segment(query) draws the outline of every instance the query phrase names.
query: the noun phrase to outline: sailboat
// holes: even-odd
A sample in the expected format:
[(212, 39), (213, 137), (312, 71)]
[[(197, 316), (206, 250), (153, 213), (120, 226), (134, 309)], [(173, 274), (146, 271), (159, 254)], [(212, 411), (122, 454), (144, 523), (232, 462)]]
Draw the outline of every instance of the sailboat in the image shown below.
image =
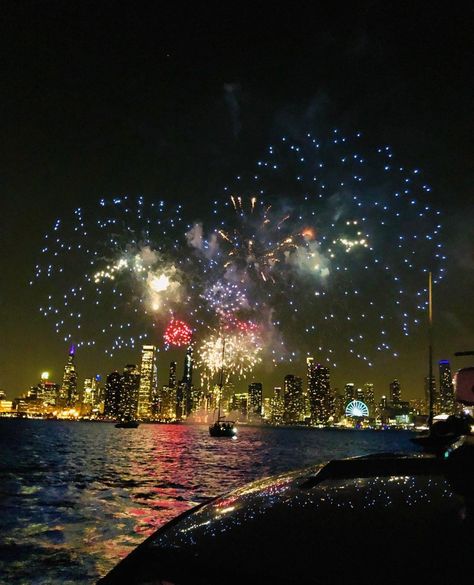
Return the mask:
[(217, 419), (213, 424), (209, 426), (209, 432), (211, 437), (235, 437), (237, 434), (237, 430), (235, 425), (235, 421), (228, 420), (221, 416), (221, 400), (223, 391), (224, 369), (225, 345), (225, 338), (223, 338), (222, 356), (220, 374), (218, 404), (218, 415)]

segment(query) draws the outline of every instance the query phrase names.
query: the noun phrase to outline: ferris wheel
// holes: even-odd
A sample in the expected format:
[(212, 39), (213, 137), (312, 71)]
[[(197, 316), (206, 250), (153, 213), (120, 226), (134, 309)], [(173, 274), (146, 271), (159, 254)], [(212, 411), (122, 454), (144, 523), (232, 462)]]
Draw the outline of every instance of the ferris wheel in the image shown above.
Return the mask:
[(359, 400), (351, 400), (346, 407), (345, 414), (349, 417), (369, 417), (369, 410), (366, 404)]

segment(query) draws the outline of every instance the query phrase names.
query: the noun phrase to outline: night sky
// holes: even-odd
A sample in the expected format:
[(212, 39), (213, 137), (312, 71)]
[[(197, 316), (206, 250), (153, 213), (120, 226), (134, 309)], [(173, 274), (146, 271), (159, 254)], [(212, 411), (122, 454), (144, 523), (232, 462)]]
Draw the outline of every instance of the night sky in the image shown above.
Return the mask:
[[(472, 295), (474, 283), (472, 61), (473, 9), (454, 4), (437, 8), (425, 1), (413, 6), (390, 6), (385, 2), (362, 2), (349, 9), (324, 4), (252, 6), (229, 3), (212, 10), (177, 2), (163, 6), (159, 3), (20, 1), (3, 4), (1, 25), (0, 144), (2, 211), (0, 218), (1, 271), (0, 298), (0, 385), (11, 398), (37, 381), (40, 372), (48, 368), (59, 381), (68, 349), (49, 321), (41, 317), (34, 287), (29, 287), (44, 235), (58, 217), (70, 215), (75, 207), (94, 205), (100, 198), (128, 194), (181, 202), (198, 218), (235, 173), (253, 166), (267, 145), (283, 133), (294, 136), (337, 128), (362, 131), (371, 144), (390, 144), (399, 159), (410, 166), (423, 169), (432, 187), (430, 201), (442, 211), (447, 259), (447, 278), (435, 291), (435, 359), (452, 358), (454, 351), (474, 349)], [(375, 382), (377, 395), (387, 392), (389, 380), (399, 377), (406, 398), (420, 397), (427, 368), (426, 335), (421, 331), (408, 341), (401, 358), (372, 371), (340, 367), (331, 373), (334, 384)], [(85, 351), (77, 356), (80, 377), (107, 372), (139, 359), (136, 351), (108, 359), (101, 352)], [(304, 373), (304, 355), (298, 364), (254, 373), (267, 387), (282, 380), (284, 373)], [(161, 357), (160, 383), (164, 383), (166, 362), (183, 356), (173, 353)], [(453, 360), (454, 368), (466, 364)]]

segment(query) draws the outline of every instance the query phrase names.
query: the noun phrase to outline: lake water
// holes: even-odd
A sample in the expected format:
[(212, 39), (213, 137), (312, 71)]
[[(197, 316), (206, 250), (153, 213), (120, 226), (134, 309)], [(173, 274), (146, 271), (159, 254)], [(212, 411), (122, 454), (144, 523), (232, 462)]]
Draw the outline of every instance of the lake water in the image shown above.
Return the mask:
[(360, 431), (276, 428), (239, 427), (238, 439), (210, 438), (206, 425), (142, 425), (137, 429), (118, 429), (107, 423), (2, 419), (0, 423), (0, 583), (11, 584), (93, 583), (157, 528), (181, 512), (211, 497), (258, 478), (336, 458), (386, 451), (412, 451), (407, 431)]

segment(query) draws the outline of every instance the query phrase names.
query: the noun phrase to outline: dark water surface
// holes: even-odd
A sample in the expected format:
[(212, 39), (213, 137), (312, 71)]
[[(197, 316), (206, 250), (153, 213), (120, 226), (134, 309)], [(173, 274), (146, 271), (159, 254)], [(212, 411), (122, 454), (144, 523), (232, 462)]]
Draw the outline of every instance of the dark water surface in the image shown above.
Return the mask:
[(2, 419), (0, 425), (0, 582), (10, 584), (93, 583), (154, 530), (184, 510), (211, 497), (258, 478), (324, 461), (332, 458), (359, 455), (377, 451), (410, 451), (409, 433), (398, 431), (358, 431), (240, 427), (237, 440), (209, 438), (207, 426), (197, 425), (142, 425), (137, 429), (118, 429), (107, 423)]

